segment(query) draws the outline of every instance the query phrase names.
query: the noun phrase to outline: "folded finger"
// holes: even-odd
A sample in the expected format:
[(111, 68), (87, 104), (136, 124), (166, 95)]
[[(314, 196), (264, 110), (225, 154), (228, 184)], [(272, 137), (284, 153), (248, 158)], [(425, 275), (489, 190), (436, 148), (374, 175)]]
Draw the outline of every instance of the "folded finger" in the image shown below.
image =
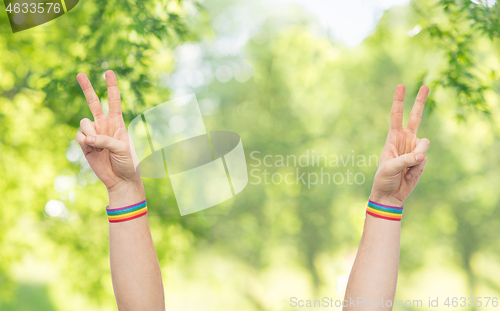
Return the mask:
[(421, 138), (423, 139), (418, 139), (414, 150), (412, 151), (414, 152), (419, 152), (425, 154), (428, 150), (430, 146), (430, 141), (426, 138)]
[[(97, 134), (95, 126), (95, 123), (91, 121), (87, 118), (85, 118), (81, 120), (80, 125), (82, 131), (85, 136), (96, 136)], [(95, 148), (96, 151), (101, 151), (104, 149), (100, 148)]]
[(404, 154), (396, 158), (390, 160), (384, 163), (385, 170), (384, 170), (386, 174), (392, 175), (397, 174), (406, 168), (416, 166), (426, 159), (424, 154), (419, 152), (411, 152), (413, 153)]
[(80, 131), (76, 133), (76, 137), (75, 138), (78, 143), (81, 147), (85, 155), (93, 150), (93, 147), (89, 146), (85, 143), (85, 140), (86, 136)]
[(419, 164), (415, 166), (411, 167), (405, 175), (405, 178), (409, 180), (413, 179), (423, 174), (424, 168), (428, 161), (428, 159), (429, 158), (425, 157), (424, 161)]
[(97, 134), (94, 122), (91, 121), (87, 118), (85, 118), (80, 121), (80, 127), (82, 131), (86, 136), (93, 135), (93, 136), (97, 135)]
[(108, 149), (110, 152), (121, 155), (125, 155), (129, 152), (128, 140), (127, 142), (123, 141), (104, 135), (97, 135), (95, 136), (87, 136), (85, 141), (87, 145), (93, 146), (95, 148)]
[(79, 73), (77, 76), (78, 81), (86, 98), (88, 105), (95, 119), (103, 117), (104, 115), (100, 101), (91, 84), (87, 76), (83, 73)]

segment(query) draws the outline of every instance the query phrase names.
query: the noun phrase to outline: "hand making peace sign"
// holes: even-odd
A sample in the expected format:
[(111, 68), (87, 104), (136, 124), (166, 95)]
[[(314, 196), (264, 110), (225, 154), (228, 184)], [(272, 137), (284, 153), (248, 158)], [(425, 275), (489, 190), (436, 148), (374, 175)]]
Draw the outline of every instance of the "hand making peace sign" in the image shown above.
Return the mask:
[(136, 173), (134, 164), (136, 161), (135, 153), (131, 147), (132, 143), (126, 130), (122, 114), (121, 107), (120, 94), (118, 89), (116, 77), (113, 71), (108, 70), (105, 75), (108, 92), (109, 113), (104, 115), (99, 99), (94, 90), (87, 76), (83, 73), (77, 74), (77, 79), (83, 91), (90, 109), (94, 118), (94, 123), (86, 118), (82, 119), (80, 123), (81, 131), (76, 134), (76, 139), (81, 146), (87, 160), (93, 170), (98, 177), (105, 185), (109, 191), (129, 182), (137, 182), (140, 177)]
[(425, 102), (429, 92), (429, 88), (425, 86), (421, 87), (411, 112), (409, 120), (405, 129), (402, 125), (405, 90), (405, 85), (398, 85), (395, 92), (391, 115), (390, 128), (386, 142), (380, 158), (380, 164), (374, 179), (374, 183), (370, 197), (371, 200), (380, 203), (395, 206), (401, 206), (403, 202), (415, 187), (419, 180), (422, 174), (427, 161), (425, 154), (431, 144), (427, 138), (418, 139), (417, 135), (417, 131), (420, 124), (424, 108)]

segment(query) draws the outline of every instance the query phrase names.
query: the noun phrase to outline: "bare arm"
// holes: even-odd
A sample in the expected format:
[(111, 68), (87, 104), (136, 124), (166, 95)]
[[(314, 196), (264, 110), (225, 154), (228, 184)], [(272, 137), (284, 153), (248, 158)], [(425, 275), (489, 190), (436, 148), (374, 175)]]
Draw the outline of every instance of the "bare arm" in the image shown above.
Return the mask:
[[(362, 237), (358, 251), (349, 279), (345, 297), (344, 310), (392, 310), (396, 289), (399, 261), (401, 224), (395, 215), (393, 220), (367, 214)], [(405, 90), (404, 85), (399, 85), (396, 90), (391, 115), (391, 124), (389, 134), (381, 156), (379, 168), (375, 176), (370, 200), (382, 205), (389, 206), (394, 210), (402, 207), (403, 202), (417, 184), (422, 174), (427, 161), (425, 154), (430, 144), (428, 139), (418, 139), (416, 135), (429, 89), (423, 86), (420, 90), (410, 116), (406, 129), (402, 128), (403, 105)], [(389, 214), (388, 218), (393, 217)]]
[[(143, 216), (136, 219), (124, 222), (109, 224), (110, 263), (113, 286), (119, 310), (164, 310), (165, 306), (163, 288), (160, 268), (151, 236), (147, 216)], [(130, 189), (124, 189), (124, 193), (110, 192), (109, 196), (110, 208), (119, 208), (145, 200), (142, 182), (135, 185), (130, 185)]]
[[(92, 169), (108, 189), (109, 201), (109, 210), (118, 209), (133, 205), (145, 200), (145, 195), (142, 180), (135, 170), (136, 157), (123, 121), (120, 98), (115, 75), (112, 71), (107, 71), (105, 76), (108, 90), (109, 113), (104, 115), (100, 102), (85, 74), (80, 73), (77, 77), (79, 83), (84, 93), (95, 122), (85, 119), (80, 122), (82, 131), (76, 134), (76, 139), (80, 145)], [(147, 216), (139, 213), (137, 218), (118, 222), (109, 223), (110, 259), (111, 273), (116, 300), (120, 311), (134, 310), (132, 311), (146, 310), (150, 311), (165, 310), (165, 305), (163, 288), (160, 269), (150, 232)]]

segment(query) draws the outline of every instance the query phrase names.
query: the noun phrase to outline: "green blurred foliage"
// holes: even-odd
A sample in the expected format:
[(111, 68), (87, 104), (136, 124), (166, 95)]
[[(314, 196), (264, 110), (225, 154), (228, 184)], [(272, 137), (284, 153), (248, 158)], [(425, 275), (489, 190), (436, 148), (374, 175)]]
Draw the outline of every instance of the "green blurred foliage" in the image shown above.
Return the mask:
[[(493, 66), (483, 57), (489, 53), (481, 49), (484, 41), (491, 41), (497, 45), (500, 37), (500, 4), (488, 5), (490, 1), (480, 0), (476, 1), (464, 0), (439, 0), (433, 9), (439, 11), (443, 18), (437, 19), (429, 19), (429, 14), (420, 9), (421, 14), (428, 20), (425, 30), (442, 50), (446, 56), (446, 60), (441, 67), (438, 76), (431, 80), (430, 84), (434, 89), (443, 88), (452, 89), (457, 98), (457, 118), (463, 120), (470, 111), (477, 110), (490, 114), (491, 110), (485, 99), (485, 92), (489, 90), (499, 91), (500, 87), (498, 80), (500, 70), (497, 66)], [(431, 97), (428, 103), (430, 108), (434, 108), (436, 104), (435, 100)], [(428, 75), (427, 71), (421, 75)]]
[[(80, 119), (91, 116), (75, 78), (78, 71), (87, 73), (106, 109), (105, 70), (112, 69), (118, 74), (126, 122), (151, 107), (183, 93), (196, 92), (208, 130), (226, 130), (239, 133), (245, 148), (249, 172), (262, 178), (265, 168), (270, 174), (295, 172), (296, 167), (265, 166), (257, 163), (266, 155), (302, 155), (309, 151), (319, 155), (379, 155), (386, 137), (393, 92), (398, 82), (407, 85), (406, 115), (422, 83), (431, 86), (430, 113), (425, 114), (418, 136), (430, 138), (429, 164), (419, 185), (407, 200), (403, 226), (400, 295), (431, 295), (421, 283), (464, 284), (463, 295), (500, 294), (500, 284), (490, 271), (500, 271), (500, 254), (497, 236), (500, 168), (496, 161), (500, 143), (496, 121), (500, 115), (498, 91), (498, 4), (491, 7), (466, 1), (413, 1), (410, 5), (387, 10), (373, 33), (359, 47), (349, 48), (322, 34), (315, 18), (296, 5), (268, 5), (241, 0), (212, 0), (201, 3), (153, 0), (135, 1), (81, 2), (73, 11), (47, 24), (12, 36), (5, 15), (0, 24), (0, 192), (4, 195), (4, 207), (0, 211), (0, 310), (29, 308), (30, 302), (41, 310), (111, 310), (115, 308), (109, 271), (105, 189), (88, 167), (74, 138)], [(243, 192), (216, 207), (180, 218), (169, 181), (145, 179), (151, 229), (164, 277), (168, 305), (173, 309), (236, 310), (285, 310), (291, 295), (311, 299), (316, 295), (338, 296), (361, 236), (365, 205), (377, 165), (325, 169), (331, 174), (363, 173), (366, 179), (363, 184), (257, 184), (254, 176)], [(44, 208), (49, 200), (61, 200), (67, 210), (58, 217), (49, 217)], [(434, 274), (435, 279), (424, 278), (437, 261), (444, 271), (453, 270), (458, 282)], [(299, 167), (301, 173), (321, 173), (320, 166)], [(474, 112), (478, 109), (489, 113), (487, 119)], [(465, 121), (457, 124), (456, 115)]]

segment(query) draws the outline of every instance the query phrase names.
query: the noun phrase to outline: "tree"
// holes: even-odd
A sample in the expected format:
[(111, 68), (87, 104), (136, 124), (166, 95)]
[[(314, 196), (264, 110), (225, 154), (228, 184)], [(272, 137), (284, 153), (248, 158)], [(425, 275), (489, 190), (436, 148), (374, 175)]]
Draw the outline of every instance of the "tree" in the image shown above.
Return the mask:
[[(496, 65), (492, 64), (491, 59), (485, 59), (483, 55), (488, 54), (487, 50), (494, 47), (500, 35), (500, 5), (495, 1), (480, 0), (476, 1), (466, 0), (441, 0), (434, 3), (435, 7), (431, 14), (423, 13), (427, 11), (419, 10), (426, 20), (425, 30), (446, 56), (446, 64), (440, 67), (440, 72), (429, 75), (430, 84), (436, 89), (440, 88), (450, 90), (455, 94), (457, 101), (457, 118), (463, 120), (468, 112), (476, 110), (486, 113), (491, 113), (491, 107), (484, 95), (489, 91), (494, 91), (499, 89), (498, 81), (499, 71)], [(431, 98), (429, 108), (433, 109), (437, 102)], [(429, 72), (423, 72), (422, 77), (426, 76)], [(418, 2), (414, 2), (414, 6), (418, 7)]]

